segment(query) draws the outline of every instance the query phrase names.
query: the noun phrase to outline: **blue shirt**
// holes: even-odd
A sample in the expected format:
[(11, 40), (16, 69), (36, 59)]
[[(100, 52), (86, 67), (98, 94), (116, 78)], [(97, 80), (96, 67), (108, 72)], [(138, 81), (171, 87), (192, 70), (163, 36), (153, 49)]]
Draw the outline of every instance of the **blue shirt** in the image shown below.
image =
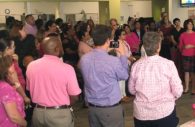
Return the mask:
[(95, 49), (90, 52), (82, 57), (80, 62), (81, 72), (82, 72), (85, 84), (84, 85), (85, 97), (86, 101), (95, 105), (102, 106), (109, 106), (118, 103), (121, 99), (121, 95), (118, 81), (128, 79), (128, 61), (126, 56), (116, 57), (109, 55), (105, 50), (99, 49)]

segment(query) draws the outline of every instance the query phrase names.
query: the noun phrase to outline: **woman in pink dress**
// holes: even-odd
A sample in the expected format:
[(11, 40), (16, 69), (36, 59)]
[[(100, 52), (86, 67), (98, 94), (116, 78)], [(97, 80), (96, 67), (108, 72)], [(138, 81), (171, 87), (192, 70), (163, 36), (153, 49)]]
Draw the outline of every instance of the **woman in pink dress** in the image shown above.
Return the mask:
[(10, 56), (6, 56), (4, 57), (1, 53), (0, 55), (0, 95), (0, 127), (26, 127), (27, 123), (24, 118), (25, 117), (24, 108), (23, 98), (20, 96), (14, 87), (11, 86), (7, 81), (8, 78), (9, 80), (9, 82), (15, 84), (17, 80), (17, 75), (15, 72), (13, 62), (11, 57)]
[(191, 74), (192, 84), (192, 94), (195, 94), (195, 32), (193, 30), (194, 25), (192, 20), (189, 19), (184, 22), (184, 30), (185, 28), (186, 32), (182, 33), (180, 37), (179, 48), (181, 52), (183, 61), (183, 67), (185, 74), (184, 73), (185, 84), (185, 88), (184, 93), (187, 93), (189, 90), (189, 82), (190, 82), (189, 78)]
[(132, 55), (137, 55), (139, 52), (140, 41), (136, 34), (135, 33), (130, 31), (130, 29), (129, 25), (125, 24), (124, 25), (123, 27), (126, 33), (126, 38), (125, 39), (126, 41), (129, 45), (131, 49)]

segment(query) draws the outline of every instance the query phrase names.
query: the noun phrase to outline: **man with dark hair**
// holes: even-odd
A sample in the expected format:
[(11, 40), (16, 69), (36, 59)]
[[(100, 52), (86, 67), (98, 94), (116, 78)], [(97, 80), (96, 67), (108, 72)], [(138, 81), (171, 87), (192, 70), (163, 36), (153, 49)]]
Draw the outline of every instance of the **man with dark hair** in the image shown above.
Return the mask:
[(57, 37), (46, 37), (41, 44), (42, 44), (43, 51), (45, 55), (41, 58), (32, 62), (28, 65), (26, 74), (27, 78), (27, 88), (30, 92), (32, 98), (32, 102), (36, 104), (33, 114), (32, 123), (33, 127), (44, 127), (42, 126), (51, 127), (74, 127), (74, 120), (72, 114), (72, 110), (70, 106), (74, 101), (78, 99), (77, 95), (78, 96), (81, 92), (80, 87), (79, 89), (74, 69), (70, 65), (63, 63), (58, 56), (60, 55), (62, 47), (60, 39)]
[(129, 75), (128, 74), (128, 61), (125, 55), (124, 47), (119, 44), (119, 48), (116, 49), (120, 55), (119, 57), (110, 56), (107, 52), (110, 45), (111, 29), (110, 27), (103, 25), (97, 25), (92, 33), (93, 38), (95, 47), (92, 51), (86, 54), (81, 58), (80, 65), (81, 71), (83, 75), (84, 80), (85, 98), (89, 105), (89, 121), (90, 127), (124, 127), (124, 114), (122, 106), (120, 105), (121, 95), (119, 87), (118, 81), (123, 80), (127, 80)]
[(145, 50), (147, 57), (141, 59), (134, 63), (131, 69), (131, 74), (129, 82), (129, 90), (131, 94), (136, 95), (133, 104), (133, 108), (134, 122), (135, 127), (176, 127), (180, 120), (177, 118), (175, 105), (176, 105), (175, 101), (182, 95), (183, 89), (181, 79), (179, 78), (177, 70), (173, 62), (163, 57), (159, 56), (159, 54), (161, 47), (161, 41), (162, 39), (159, 33), (153, 32), (146, 32), (143, 38), (143, 47)]
[(24, 28), (27, 34), (31, 34), (31, 35), (35, 36), (37, 32), (37, 28), (35, 24), (35, 20), (32, 14), (28, 14), (30, 15), (26, 15), (25, 19), (25, 23)]
[(110, 21), (110, 26), (112, 30), (111, 39), (114, 39), (114, 36), (115, 32), (119, 25), (117, 19), (113, 18), (111, 18)]
[(15, 21), (15, 18), (11, 16), (9, 16), (7, 17), (6, 15), (6, 26), (8, 29), (9, 30), (12, 28)]
[(63, 23), (63, 19), (59, 18), (58, 17), (55, 21), (56, 25), (60, 26), (58, 27), (60, 28), (61, 27)]

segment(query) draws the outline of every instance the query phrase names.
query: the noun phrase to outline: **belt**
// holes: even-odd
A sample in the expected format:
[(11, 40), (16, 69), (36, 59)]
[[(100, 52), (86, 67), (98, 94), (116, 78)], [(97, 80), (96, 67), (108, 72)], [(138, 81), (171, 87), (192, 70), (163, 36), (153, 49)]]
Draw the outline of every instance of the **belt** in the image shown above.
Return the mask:
[(89, 103), (88, 102), (89, 106), (93, 107), (102, 108), (108, 108), (117, 106), (121, 104), (120, 102), (117, 103), (113, 105), (107, 106), (102, 106), (96, 105)]
[(46, 107), (48, 106), (43, 106), (36, 104), (35, 108), (49, 109), (64, 109), (71, 108), (71, 106), (67, 105), (58, 106)]

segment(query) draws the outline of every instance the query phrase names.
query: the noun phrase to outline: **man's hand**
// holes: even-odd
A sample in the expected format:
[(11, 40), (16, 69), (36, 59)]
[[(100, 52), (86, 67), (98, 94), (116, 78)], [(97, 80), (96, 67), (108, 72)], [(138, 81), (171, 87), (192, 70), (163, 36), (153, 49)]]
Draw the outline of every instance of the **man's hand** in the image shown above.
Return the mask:
[(24, 101), (27, 106), (28, 105), (29, 105), (31, 101), (30, 98), (29, 99), (26, 95), (24, 98)]
[(132, 62), (136, 61), (136, 58), (132, 56), (131, 56), (127, 58), (129, 59), (128, 60)]

